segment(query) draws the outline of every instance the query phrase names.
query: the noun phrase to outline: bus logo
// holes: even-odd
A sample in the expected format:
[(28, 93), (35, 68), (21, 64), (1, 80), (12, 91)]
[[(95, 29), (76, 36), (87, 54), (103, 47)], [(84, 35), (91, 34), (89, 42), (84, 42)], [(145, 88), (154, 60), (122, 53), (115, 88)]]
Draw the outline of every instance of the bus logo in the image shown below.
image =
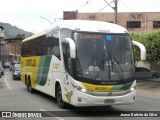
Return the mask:
[(108, 96), (112, 96), (112, 92), (110, 92), (109, 91)]

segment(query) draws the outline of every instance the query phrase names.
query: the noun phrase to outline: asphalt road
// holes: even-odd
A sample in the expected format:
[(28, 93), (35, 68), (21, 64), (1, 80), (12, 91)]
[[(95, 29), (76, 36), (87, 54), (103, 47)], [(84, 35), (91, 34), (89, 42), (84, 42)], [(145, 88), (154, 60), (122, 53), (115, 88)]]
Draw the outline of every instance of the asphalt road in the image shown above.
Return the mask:
[[(157, 117), (112, 117), (117, 115), (116, 111), (117, 112), (126, 111), (159, 111), (160, 114), (160, 81), (137, 81), (137, 94), (135, 103), (127, 105), (120, 105), (109, 107), (98, 107), (78, 108), (70, 106), (69, 105), (68, 109), (61, 109), (57, 106), (56, 101), (55, 99), (49, 96), (39, 92), (33, 93), (35, 94), (30, 94), (26, 89), (25, 85), (22, 84), (21, 81), (17, 80), (12, 80), (11, 73), (7, 68), (5, 71), (5, 76), (3, 76), (0, 80), (0, 111), (42, 111), (47, 115), (51, 116), (53, 117), (35, 118), (21, 118), (17, 117), (9, 118), (0, 118), (0, 120), (29, 120), (27, 119), (34, 120), (76, 120), (104, 120), (108, 119), (115, 120), (129, 120), (127, 119), (133, 120), (131, 119), (141, 120), (145, 119), (149, 120), (153, 119), (154, 120), (159, 120), (159, 118)], [(109, 113), (113, 111), (113, 116), (107, 116), (108, 111)], [(80, 110), (84, 112), (81, 112), (76, 110)], [(156, 112), (152, 112), (155, 114), (156, 116)], [(55, 111), (53, 112), (50, 111)]]

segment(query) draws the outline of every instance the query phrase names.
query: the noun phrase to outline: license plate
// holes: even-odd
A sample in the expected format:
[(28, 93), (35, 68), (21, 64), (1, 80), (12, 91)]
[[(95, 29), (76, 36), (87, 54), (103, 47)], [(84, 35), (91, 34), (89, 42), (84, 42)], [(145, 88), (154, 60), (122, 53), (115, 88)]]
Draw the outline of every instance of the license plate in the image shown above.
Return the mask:
[(103, 102), (106, 103), (114, 103), (115, 101), (115, 99), (107, 99)]

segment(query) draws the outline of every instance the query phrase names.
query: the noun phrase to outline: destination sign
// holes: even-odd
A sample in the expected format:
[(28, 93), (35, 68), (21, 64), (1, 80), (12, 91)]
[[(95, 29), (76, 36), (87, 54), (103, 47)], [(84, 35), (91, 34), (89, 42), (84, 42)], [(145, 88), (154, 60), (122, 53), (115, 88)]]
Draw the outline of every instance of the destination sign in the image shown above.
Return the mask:
[(80, 35), (80, 39), (100, 39), (101, 36), (99, 35)]

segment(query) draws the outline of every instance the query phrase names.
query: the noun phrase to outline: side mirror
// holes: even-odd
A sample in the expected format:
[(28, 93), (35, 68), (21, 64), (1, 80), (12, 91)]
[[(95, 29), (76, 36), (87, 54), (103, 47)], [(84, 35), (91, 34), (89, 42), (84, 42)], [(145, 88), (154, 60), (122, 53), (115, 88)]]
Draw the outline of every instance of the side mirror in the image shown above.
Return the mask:
[(72, 58), (76, 58), (76, 51), (75, 42), (70, 38), (65, 38), (65, 41), (63, 41), (69, 43), (70, 51), (70, 57)]
[(141, 60), (146, 60), (146, 49), (144, 45), (139, 42), (135, 41), (132, 41), (132, 43), (140, 48)]

